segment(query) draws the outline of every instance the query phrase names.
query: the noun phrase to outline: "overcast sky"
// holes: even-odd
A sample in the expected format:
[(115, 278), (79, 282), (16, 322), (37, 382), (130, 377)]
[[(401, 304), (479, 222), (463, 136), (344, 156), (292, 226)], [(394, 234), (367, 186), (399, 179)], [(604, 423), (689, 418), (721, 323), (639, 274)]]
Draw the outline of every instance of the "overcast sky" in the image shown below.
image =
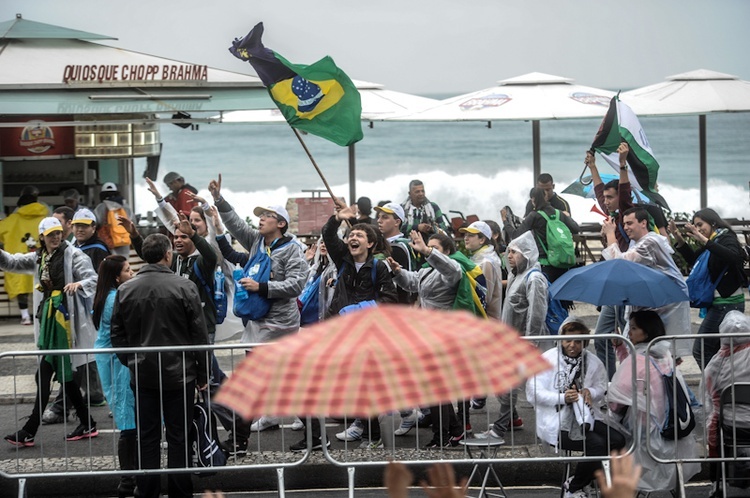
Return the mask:
[(265, 22), (264, 44), (296, 63), (310, 63), (329, 54), (351, 78), (382, 83), (389, 89), (422, 94), (456, 94), (493, 86), (495, 81), (535, 71), (570, 77), (581, 84), (612, 89), (628, 89), (662, 81), (666, 76), (701, 68), (728, 73), (750, 80), (750, 28), (750, 0), (631, 0), (623, 3), (605, 0), (471, 0), (378, 0), (372, 1), (228, 0), (1, 0), (0, 21), (10, 20), (19, 12), (27, 19), (112, 36), (119, 40), (104, 43), (156, 55), (252, 74), (250, 66), (232, 57), (227, 50), (234, 37), (244, 36), (257, 21)]

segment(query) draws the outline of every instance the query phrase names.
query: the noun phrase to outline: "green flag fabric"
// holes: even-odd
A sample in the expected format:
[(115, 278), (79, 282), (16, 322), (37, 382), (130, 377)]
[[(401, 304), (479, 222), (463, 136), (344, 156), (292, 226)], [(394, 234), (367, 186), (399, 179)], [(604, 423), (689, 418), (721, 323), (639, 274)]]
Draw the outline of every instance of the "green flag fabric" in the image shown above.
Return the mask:
[(290, 126), (321, 137), (342, 146), (348, 146), (362, 139), (360, 94), (351, 80), (341, 69), (336, 66), (332, 58), (327, 56), (310, 65), (296, 64), (290, 62), (262, 44), (263, 24), (259, 22), (244, 38), (235, 40), (229, 50), (233, 55), (251, 64)]

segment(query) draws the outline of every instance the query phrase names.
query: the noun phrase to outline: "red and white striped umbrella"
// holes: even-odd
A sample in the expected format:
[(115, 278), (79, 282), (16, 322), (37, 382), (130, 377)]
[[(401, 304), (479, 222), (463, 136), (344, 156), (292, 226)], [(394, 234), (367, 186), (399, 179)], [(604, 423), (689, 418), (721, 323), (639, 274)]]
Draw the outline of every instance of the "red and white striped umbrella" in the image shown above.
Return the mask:
[(520, 385), (525, 379), (551, 367), (533, 345), (521, 339), (516, 331), (500, 322), (480, 319), (464, 311), (440, 311), (393, 305), (382, 305), (322, 322), (271, 344), (258, 347), (244, 359), (218, 393), (215, 401), (234, 410), (245, 419), (266, 415), (358, 416), (367, 417), (406, 407), (436, 405), (474, 396), (505, 392)]

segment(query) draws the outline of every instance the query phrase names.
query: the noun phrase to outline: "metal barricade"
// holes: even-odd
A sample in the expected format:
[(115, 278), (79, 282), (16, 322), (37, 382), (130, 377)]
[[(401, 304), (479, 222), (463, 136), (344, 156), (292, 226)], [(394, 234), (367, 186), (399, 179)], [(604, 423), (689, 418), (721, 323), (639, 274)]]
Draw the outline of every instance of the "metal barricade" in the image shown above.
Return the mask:
[[(719, 388), (726, 388), (742, 382), (750, 382), (750, 375), (745, 365), (734, 365), (734, 350), (741, 343), (747, 344), (750, 340), (750, 333), (738, 333), (734, 334), (695, 334), (676, 336), (663, 336), (655, 339), (648, 344), (645, 351), (646, 358), (662, 356), (660, 344), (669, 343), (668, 350), (674, 359), (677, 348), (676, 341), (687, 340), (696, 340), (701, 341), (695, 351), (699, 352), (701, 357), (705, 354), (704, 339), (719, 339), (730, 342), (728, 353), (719, 353), (726, 363), (722, 367), (730, 379), (728, 386), (717, 386), (714, 379), (707, 377), (705, 369), (701, 369), (699, 390), (696, 394), (689, 390), (687, 394), (691, 397), (691, 407), (696, 418), (696, 427), (688, 437), (693, 438), (702, 438), (699, 454), (678, 454), (678, 440), (673, 440), (673, 457), (657, 454), (652, 443), (653, 436), (648, 428), (644, 428), (646, 450), (649, 457), (658, 464), (675, 465), (677, 469), (677, 493), (680, 498), (685, 498), (685, 482), (683, 468), (685, 464), (700, 464), (705, 463), (725, 469), (727, 464), (737, 462), (747, 462), (750, 466), (750, 456), (742, 456), (738, 451), (737, 438), (732, 438), (733, 442), (729, 456), (724, 454), (725, 446), (722, 440), (718, 439), (718, 447), (714, 449), (722, 454), (712, 457), (708, 440), (710, 431), (720, 438), (717, 409), (721, 393)], [(678, 406), (677, 377), (673, 375), (668, 382), (672, 382), (672, 406)], [(646, 368), (643, 382), (647, 386), (651, 385), (653, 374), (660, 375), (652, 368)], [(646, 404), (651, 406), (653, 392), (646, 388)], [(675, 427), (681, 423), (675, 410), (672, 422)], [(726, 493), (725, 475), (722, 471), (723, 488)], [(732, 397), (732, 412), (735, 408)], [(710, 420), (706, 415), (711, 412)]]
[[(11, 458), (0, 457), (0, 476), (19, 481), (19, 496), (25, 496), (26, 480), (55, 477), (63, 474), (67, 477), (158, 475), (167, 474), (216, 474), (243, 470), (276, 469), (280, 497), (284, 495), (284, 470), (302, 464), (308, 460), (309, 452), (291, 453), (286, 451), (289, 441), (285, 436), (285, 431), (280, 431), (281, 441), (279, 446), (278, 438), (259, 433), (251, 439), (247, 457), (229, 457), (225, 467), (196, 467), (192, 464), (189, 428), (193, 415), (191, 410), (186, 415), (187, 425), (184, 430), (186, 460), (173, 467), (167, 467), (166, 444), (161, 437), (160, 462), (158, 468), (147, 469), (136, 466), (134, 470), (122, 470), (118, 464), (118, 439), (120, 432), (107, 415), (107, 408), (89, 408), (90, 413), (95, 413), (99, 436), (78, 441), (68, 441), (61, 437), (75, 429), (79, 421), (71, 422), (65, 414), (72, 404), (67, 395), (63, 395), (63, 424), (53, 426), (40, 424), (34, 447), (15, 447)], [(88, 355), (93, 362), (94, 355), (106, 355), (112, 358), (111, 367), (117, 360), (111, 354), (140, 355), (155, 354), (160, 365), (176, 354), (183, 364), (188, 355), (206, 354), (207, 378), (211, 378), (211, 358), (214, 353), (222, 370), (231, 371), (251, 347), (262, 347), (262, 344), (223, 344), (219, 345), (64, 350), (12, 351), (0, 353), (0, 371), (11, 374), (13, 378), (6, 395), (12, 399), (12, 427), (4, 426), (6, 433), (14, 433), (23, 427), (23, 419), (31, 410), (36, 399), (36, 383), (31, 384), (28, 373), (38, 368), (44, 357), (57, 358), (67, 355)], [(217, 433), (211, 435), (217, 442), (237, 431), (240, 420), (229, 409), (209, 404), (210, 416), (221, 416), (226, 427), (219, 423)], [(136, 365), (135, 388), (136, 421), (139, 415), (138, 408), (141, 404)], [(193, 399), (183, 399), (188, 410), (193, 406)], [(51, 399), (57, 394), (56, 383), (52, 383)], [(136, 465), (141, 461), (141, 451), (138, 447)], [(88, 377), (89, 363), (81, 367)], [(164, 392), (160, 373), (159, 394)], [(54, 443), (53, 437), (63, 439), (61, 444)], [(183, 366), (182, 379), (186, 380), (186, 371)], [(41, 420), (44, 407), (38, 412)]]
[[(453, 449), (422, 450), (421, 445), (430, 439), (421, 435), (418, 428), (413, 429), (414, 433), (413, 440), (415, 444), (410, 447), (402, 442), (394, 443), (392, 434), (398, 427), (398, 411), (378, 417), (381, 424), (381, 435), (385, 447), (381, 449), (357, 449), (361, 441), (343, 441), (343, 449), (329, 449), (326, 443), (332, 436), (322, 430), (323, 452), (327, 462), (347, 470), (350, 497), (354, 497), (354, 486), (356, 470), (385, 465), (391, 461), (398, 461), (407, 465), (424, 465), (448, 461), (454, 464), (464, 464), (476, 467), (496, 464), (551, 463), (567, 464), (584, 461), (609, 461), (610, 456), (567, 455), (559, 453), (554, 457), (555, 448), (537, 438), (534, 422), (528, 424), (527, 429), (532, 435), (522, 435), (511, 425), (506, 434), (505, 444), (497, 448), (490, 439), (482, 458), (478, 458), (471, 454), (470, 448), (462, 444)], [(616, 334), (590, 334), (586, 335), (542, 336), (543, 342), (548, 345), (560, 343), (564, 340), (583, 340), (590, 341), (620, 339), (629, 352), (629, 359), (633, 362), (635, 349), (628, 339)], [(344, 419), (343, 429), (347, 428), (354, 419)], [(493, 423), (488, 409), (485, 415), (488, 424)], [(524, 337), (524, 340), (539, 341), (540, 337)], [(635, 369), (633, 369), (632, 384), (636, 386)], [(633, 453), (632, 443), (627, 449), (627, 453)], [(466, 417), (458, 421), (465, 427)], [(471, 416), (472, 426), (476, 427), (474, 423), (475, 416)], [(515, 407), (512, 403), (510, 408), (512, 412)], [(326, 420), (321, 419), (321, 425)], [(533, 382), (532, 378), (526, 382)]]

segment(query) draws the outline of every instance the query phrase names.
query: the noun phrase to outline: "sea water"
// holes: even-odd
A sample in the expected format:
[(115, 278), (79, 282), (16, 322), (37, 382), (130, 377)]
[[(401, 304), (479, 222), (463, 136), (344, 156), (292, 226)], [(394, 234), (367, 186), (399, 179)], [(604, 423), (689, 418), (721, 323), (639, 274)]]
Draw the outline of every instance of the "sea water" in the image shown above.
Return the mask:
[[(428, 197), (439, 204), (446, 214), (452, 210), (478, 215), (482, 219), (499, 219), (499, 209), (506, 205), (522, 215), (533, 182), (531, 122), (494, 122), (491, 127), (479, 122), (439, 123), (410, 123), (376, 122), (372, 128), (363, 123), (364, 139), (356, 144), (356, 194), (371, 197), (374, 206), (380, 200), (402, 201), (406, 198), (409, 180), (417, 178), (424, 182)], [(325, 188), (291, 129), (285, 124), (269, 125), (212, 123), (199, 125), (199, 130), (183, 129), (168, 124), (161, 127), (163, 146), (158, 181), (169, 171), (176, 171), (208, 198), (207, 184), (222, 173), (222, 193), (242, 216), (251, 216), (254, 206), (285, 203), (288, 197), (309, 196), (304, 190)], [(707, 115), (708, 204), (725, 217), (750, 218), (748, 146), (750, 142), (750, 113)], [(691, 213), (699, 208), (699, 148), (697, 115), (676, 117), (642, 117), (641, 122), (660, 166), (658, 181), (660, 191), (674, 212)], [(600, 124), (600, 119), (541, 121), (541, 169), (553, 175), (558, 193), (581, 175), (585, 155)], [(304, 140), (336, 195), (349, 198), (348, 150), (317, 137), (305, 134)], [(600, 222), (602, 217), (589, 210), (595, 201), (565, 194), (577, 222)], [(141, 213), (153, 209), (154, 202), (143, 181), (136, 181), (136, 211)], [(613, 172), (603, 159), (597, 161), (601, 172)], [(145, 167), (143, 159), (136, 164), (136, 178)]]

